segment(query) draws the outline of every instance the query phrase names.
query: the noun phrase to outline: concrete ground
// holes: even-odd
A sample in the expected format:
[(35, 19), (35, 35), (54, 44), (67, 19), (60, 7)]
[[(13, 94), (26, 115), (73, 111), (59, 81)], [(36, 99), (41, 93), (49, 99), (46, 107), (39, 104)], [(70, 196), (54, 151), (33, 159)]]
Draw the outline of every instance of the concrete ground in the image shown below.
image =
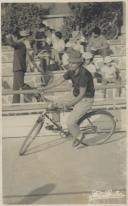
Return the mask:
[(83, 147), (73, 148), (71, 139), (64, 139), (55, 133), (47, 133), (42, 129), (38, 137), (33, 142), (26, 155), (24, 156), (19, 156), (19, 151), (26, 134), (27, 134), (36, 118), (36, 115), (21, 116), (3, 117), (3, 200), (5, 204), (83, 204), (104, 203), (125, 204), (126, 202), (125, 194), (126, 186), (126, 132), (115, 133), (108, 142), (108, 143), (98, 146)]

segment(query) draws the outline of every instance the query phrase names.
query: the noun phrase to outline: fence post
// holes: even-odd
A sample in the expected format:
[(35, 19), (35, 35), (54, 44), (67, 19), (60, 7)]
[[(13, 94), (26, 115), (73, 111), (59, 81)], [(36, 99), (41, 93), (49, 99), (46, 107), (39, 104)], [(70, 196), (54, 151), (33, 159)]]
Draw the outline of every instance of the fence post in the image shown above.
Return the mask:
[[(24, 94), (20, 94), (20, 103), (24, 103)], [(22, 91), (22, 89), (19, 90)]]

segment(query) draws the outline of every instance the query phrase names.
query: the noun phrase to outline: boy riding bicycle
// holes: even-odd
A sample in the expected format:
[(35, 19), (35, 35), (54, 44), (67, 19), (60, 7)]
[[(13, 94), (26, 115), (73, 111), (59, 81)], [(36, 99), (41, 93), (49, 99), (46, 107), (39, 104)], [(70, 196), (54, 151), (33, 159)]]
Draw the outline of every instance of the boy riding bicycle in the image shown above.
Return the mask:
[(80, 130), (79, 125), (77, 124), (79, 119), (84, 115), (90, 110), (91, 110), (93, 104), (95, 91), (94, 87), (93, 78), (91, 74), (87, 69), (82, 66), (83, 60), (81, 57), (80, 53), (78, 51), (74, 51), (70, 54), (69, 61), (69, 69), (63, 76), (64, 80), (62, 82), (66, 80), (71, 80), (72, 82), (73, 91), (74, 99), (70, 102), (67, 104), (62, 106), (66, 109), (64, 110), (66, 110), (71, 107), (73, 107), (73, 110), (71, 111), (67, 121), (67, 124), (69, 132), (70, 132), (74, 139), (73, 143), (73, 147), (74, 147), (78, 146), (81, 142), (83, 137), (83, 135)]

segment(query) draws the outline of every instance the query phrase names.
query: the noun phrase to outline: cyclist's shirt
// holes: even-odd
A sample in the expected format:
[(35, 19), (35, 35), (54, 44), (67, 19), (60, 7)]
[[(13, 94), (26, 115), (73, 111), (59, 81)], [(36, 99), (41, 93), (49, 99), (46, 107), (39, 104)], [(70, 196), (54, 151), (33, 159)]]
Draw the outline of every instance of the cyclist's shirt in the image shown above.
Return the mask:
[(84, 88), (86, 87), (85, 97), (92, 98), (94, 97), (95, 91), (94, 87), (93, 78), (90, 72), (86, 69), (82, 67), (81, 67), (77, 75), (75, 75), (75, 72), (70, 70), (67, 71), (63, 76), (65, 80), (70, 80), (72, 81), (73, 91), (74, 96), (78, 96), (80, 92), (80, 87)]

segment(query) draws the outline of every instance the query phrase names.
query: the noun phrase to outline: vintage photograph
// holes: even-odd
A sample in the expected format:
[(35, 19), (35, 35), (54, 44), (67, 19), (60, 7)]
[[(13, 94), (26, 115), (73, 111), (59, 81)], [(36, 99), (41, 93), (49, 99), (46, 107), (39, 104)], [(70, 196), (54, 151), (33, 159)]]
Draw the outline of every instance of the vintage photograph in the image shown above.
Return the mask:
[(127, 186), (126, 178), (127, 174), (126, 161), (126, 113), (127, 109), (126, 90), (126, 75), (127, 71), (126, 64), (126, 1), (91, 1), (74, 1), (38, 2), (28, 1), (1, 2), (1, 59), (2, 115), (2, 198), (3, 204), (25, 205), (64, 204), (127, 204), (127, 196), (126, 192)]

